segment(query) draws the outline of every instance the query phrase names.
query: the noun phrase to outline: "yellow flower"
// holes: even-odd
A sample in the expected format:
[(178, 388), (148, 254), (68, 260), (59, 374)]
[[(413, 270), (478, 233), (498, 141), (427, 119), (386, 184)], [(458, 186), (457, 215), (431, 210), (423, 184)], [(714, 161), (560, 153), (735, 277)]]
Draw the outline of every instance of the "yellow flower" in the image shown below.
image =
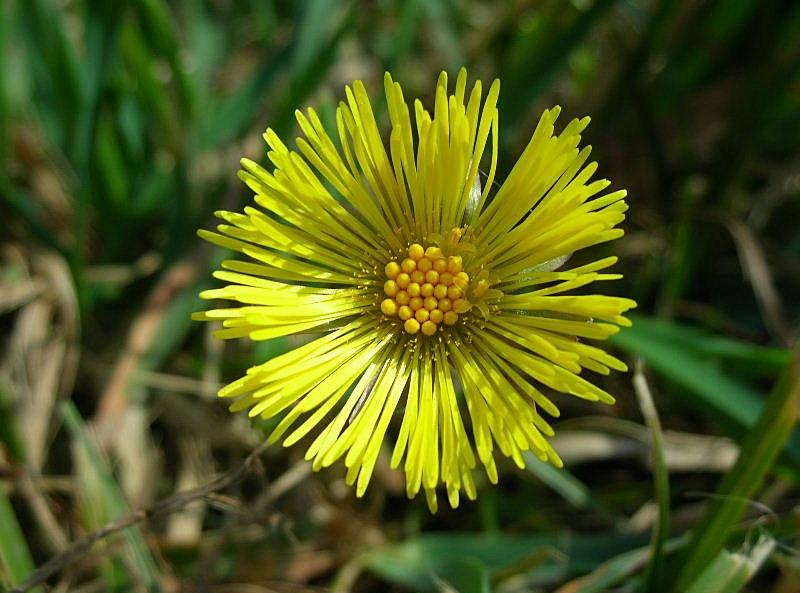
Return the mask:
[[(560, 415), (550, 396), (556, 391), (611, 404), (613, 397), (581, 376), (584, 369), (601, 374), (627, 369), (621, 361), (582, 339), (603, 340), (630, 323), (622, 314), (636, 305), (629, 299), (598, 295), (575, 296), (562, 293), (621, 276), (602, 272), (618, 260), (613, 256), (564, 271), (554, 271), (575, 251), (622, 236), (626, 191), (605, 193), (609, 180), (590, 180), (598, 165), (587, 162), (591, 148), (577, 148), (589, 118), (571, 121), (559, 135), (553, 135), (559, 107), (544, 112), (525, 151), (496, 191), (499, 80), (493, 82), (484, 100), (479, 80), (467, 95), (466, 71), (462, 69), (450, 96), (445, 72), (438, 79), (433, 115), (416, 100), (413, 121), (400, 86), (387, 73), (384, 79), (391, 133), (385, 147), (363, 84), (356, 80), (336, 112), (337, 137), (331, 138), (313, 108), (296, 114), (304, 137), (297, 139), (297, 151), (289, 150), (271, 129), (265, 132), (272, 172), (245, 158), (240, 177), (255, 193), (256, 207), (246, 207), (243, 213), (219, 212), (218, 232), (200, 231), (200, 237), (246, 256), (245, 260), (226, 260), (214, 275), (227, 286), (202, 293), (203, 298), (233, 300), (234, 306), (196, 314), (196, 319), (223, 322), (217, 337), (262, 340), (293, 334), (318, 333), (315, 339), (253, 368), (218, 394), (234, 400), (230, 410), (249, 410), (249, 416), (282, 417), (271, 438), (290, 446), (314, 431), (306, 456), (317, 470), (344, 458), (348, 481), (363, 495), (394, 415), (401, 416), (390, 463), (394, 467), (404, 463), (408, 497), (424, 489), (432, 512), (437, 508), (435, 489), (444, 483), (451, 506), (457, 507), (461, 489), (472, 500), (477, 495), (472, 471), (479, 462), (493, 484), (498, 478), (494, 455), (497, 450), (523, 468), (525, 450), (560, 467), (562, 462), (547, 440), (554, 432), (541, 413)], [(478, 169), (486, 153), (489, 169), (483, 184)], [(464, 400), (470, 421), (462, 418), (460, 399)]]

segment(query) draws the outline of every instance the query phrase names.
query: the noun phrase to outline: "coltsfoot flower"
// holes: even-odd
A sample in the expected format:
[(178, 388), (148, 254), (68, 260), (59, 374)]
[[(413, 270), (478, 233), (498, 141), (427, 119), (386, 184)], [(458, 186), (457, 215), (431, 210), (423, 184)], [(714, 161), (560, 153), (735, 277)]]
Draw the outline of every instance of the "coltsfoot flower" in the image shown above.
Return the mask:
[[(233, 400), (231, 410), (249, 410), (249, 416), (282, 417), (269, 439), (291, 445), (313, 433), (306, 455), (316, 471), (344, 458), (348, 481), (363, 495), (388, 431), (394, 435), (391, 466), (404, 465), (408, 497), (424, 490), (432, 512), (437, 508), (436, 488), (443, 483), (451, 506), (457, 507), (461, 490), (472, 500), (477, 494), (472, 470), (480, 463), (493, 484), (497, 481), (496, 450), (523, 467), (525, 450), (559, 467), (563, 463), (547, 440), (554, 432), (542, 414), (560, 415), (551, 397), (558, 392), (611, 404), (614, 397), (584, 378), (584, 370), (602, 374), (627, 370), (623, 362), (583, 340), (603, 340), (630, 323), (622, 314), (636, 305), (629, 299), (594, 294), (577, 296), (565, 293), (620, 275), (602, 272), (618, 261), (615, 256), (557, 272), (573, 252), (621, 237), (626, 191), (606, 192), (609, 180), (591, 180), (598, 164), (587, 163), (591, 147), (577, 148), (589, 118), (572, 120), (557, 136), (553, 130), (560, 108), (545, 110), (524, 152), (503, 183), (495, 190), (498, 137), (498, 80), (482, 100), (482, 83), (476, 82), (467, 96), (467, 73), (462, 69), (450, 96), (446, 72), (439, 77), (432, 115), (416, 100), (412, 117), (399, 85), (386, 73), (384, 81), (391, 132), (384, 146), (364, 84), (356, 80), (335, 112), (337, 133), (332, 139), (314, 109), (296, 113), (303, 137), (297, 139), (297, 151), (288, 149), (272, 130), (265, 131), (272, 171), (244, 158), (240, 177), (255, 193), (255, 205), (242, 213), (218, 212), (218, 232), (200, 231), (200, 237), (246, 256), (224, 262), (215, 276), (227, 285), (202, 293), (203, 298), (233, 301), (233, 306), (195, 314), (198, 320), (223, 321), (217, 337), (263, 340), (294, 334), (318, 334), (315, 339), (253, 368), (218, 394)], [(484, 183), (478, 167), (487, 152), (488, 169)]]

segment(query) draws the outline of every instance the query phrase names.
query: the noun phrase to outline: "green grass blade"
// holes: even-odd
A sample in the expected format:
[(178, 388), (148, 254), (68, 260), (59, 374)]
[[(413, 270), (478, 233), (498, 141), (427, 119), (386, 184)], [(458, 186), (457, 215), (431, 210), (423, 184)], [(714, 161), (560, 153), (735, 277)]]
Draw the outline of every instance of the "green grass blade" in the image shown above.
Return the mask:
[(66, 256), (67, 252), (65, 247), (59, 243), (54, 234), (43, 222), (45, 215), (42, 205), (30, 194), (13, 185), (4, 175), (4, 171), (0, 171), (0, 200), (12, 213), (23, 221), (33, 236), (47, 246)]
[(556, 468), (551, 464), (540, 461), (536, 456), (529, 452), (525, 454), (526, 469), (533, 474), (541, 481), (557, 493), (575, 508), (584, 509), (591, 507), (593, 502), (589, 488), (569, 471), (562, 468)]
[[(86, 463), (78, 463), (79, 470), (83, 469), (81, 483), (93, 524), (91, 528), (99, 528), (102, 524), (127, 514), (130, 510), (118, 485), (96, 445), (90, 435), (89, 431), (79, 413), (71, 402), (66, 402), (62, 408), (65, 424), (72, 437), (79, 456)], [(134, 527), (124, 531), (127, 552), (137, 570), (137, 577), (149, 592), (160, 591), (158, 568), (140, 530)]]
[[(150, 346), (147, 352), (141, 359), (141, 369), (150, 370), (157, 370), (164, 362), (182, 343), (193, 326), (190, 314), (207, 306), (206, 302), (199, 297), (200, 292), (211, 287), (214, 283), (204, 278), (197, 282), (193, 283), (173, 298), (160, 322), (158, 333), (159, 338)], [(218, 262), (218, 257), (213, 260)]]
[(5, 3), (0, 8), (0, 170), (6, 170), (9, 146), (8, 124), (10, 120), (10, 111), (9, 107), (10, 97), (9, 72), (11, 68), (11, 45), (9, 39), (9, 26), (11, 11), (10, 3)]
[(18, 418), (15, 413), (16, 409), (15, 402), (11, 397), (5, 378), (0, 375), (0, 445), (4, 446), (6, 450), (6, 454), (15, 460), (25, 460), (25, 450), (21, 433), (20, 434)]
[(151, 48), (138, 28), (130, 24), (124, 26), (120, 34), (120, 51), (126, 67), (137, 82), (136, 91), (141, 102), (146, 107), (149, 116), (158, 127), (160, 141), (170, 153), (177, 155), (182, 151), (181, 141), (184, 137), (180, 119), (163, 84), (159, 81), (154, 65), (156, 61)]
[(609, 85), (609, 91), (603, 101), (603, 105), (596, 111), (597, 121), (611, 121), (613, 117), (622, 112), (629, 113), (626, 109), (634, 96), (630, 91), (633, 80), (639, 84), (648, 59), (658, 48), (663, 47), (665, 30), (673, 17), (674, 12), (682, 5), (678, 0), (663, 0), (654, 7), (644, 31), (637, 44), (636, 48), (625, 61), (613, 84)]
[[(198, 112), (205, 116), (213, 94), (207, 91), (212, 87), (212, 75), (217, 72), (227, 53), (227, 30), (219, 26), (203, 0), (185, 0), (182, 4), (183, 21), (182, 25), (184, 41), (182, 49), (192, 62), (191, 78), (194, 85), (198, 90), (196, 98)], [(268, 39), (270, 35), (263, 35), (261, 39)]]
[(67, 150), (74, 138), (81, 103), (85, 93), (85, 84), (79, 64), (77, 53), (67, 37), (67, 29), (54, 0), (29, 0), (16, 3), (20, 33), (27, 47), (26, 60), (31, 71), (39, 99), (37, 107), (57, 117), (47, 117), (45, 122), (55, 142)]
[(109, 115), (107, 114), (99, 119), (94, 147), (94, 157), (104, 192), (105, 200), (109, 204), (100, 204), (98, 210), (103, 211), (110, 205), (121, 212), (126, 208), (129, 193), (129, 182), (125, 160), (120, 147), (118, 136)]
[(199, 132), (200, 144), (203, 148), (209, 148), (223, 144), (239, 136), (249, 127), (253, 119), (260, 113), (267, 90), (277, 74), (283, 70), (290, 54), (290, 46), (285, 46), (272, 51), (269, 56), (265, 56), (263, 64), (253, 73), (229, 96), (225, 98), (207, 118), (205, 124)]
[(169, 12), (169, 4), (160, 0), (138, 0), (136, 7), (144, 32), (149, 44), (155, 48), (166, 60), (175, 77), (181, 103), (179, 115), (184, 121), (192, 120), (196, 107), (196, 90), (191, 79), (187, 73), (180, 55), (180, 43)]
[(412, 48), (415, 37), (419, 29), (418, 22), (422, 15), (423, 4), (422, 0), (409, 0), (397, 4), (396, 8), (400, 11), (398, 16), (399, 24), (393, 30), (378, 32), (383, 35), (377, 44), (378, 52), (381, 56), (386, 69), (391, 72), (397, 71), (402, 58), (407, 56)]
[[(648, 562), (652, 554), (651, 546), (627, 551), (603, 563), (590, 573), (568, 582), (553, 593), (605, 593), (624, 580), (638, 573)], [(687, 539), (685, 536), (668, 541), (664, 549), (670, 552), (686, 544)]]
[(635, 327), (634, 332), (643, 332), (652, 337), (671, 342), (678, 342), (694, 351), (698, 356), (718, 360), (723, 363), (728, 363), (738, 369), (745, 365), (749, 369), (754, 366), (765, 376), (773, 377), (787, 366), (792, 356), (787, 349), (763, 346), (719, 336), (697, 328), (679, 324), (665, 319), (651, 318), (638, 315), (631, 315)]
[[(512, 135), (525, 111), (549, 87), (565, 65), (573, 49), (577, 47), (616, 3), (616, 0), (597, 0), (585, 11), (576, 15), (567, 26), (554, 25), (547, 33), (548, 41), (541, 46), (533, 48), (535, 52), (531, 55), (525, 56), (524, 62), (504, 75), (503, 106), (503, 115), (501, 119), (501, 138), (507, 138)], [(555, 4), (557, 11), (564, 12), (566, 5)]]
[(669, 475), (664, 452), (664, 441), (659, 416), (644, 374), (640, 365), (634, 376), (634, 386), (639, 403), (640, 409), (651, 434), (651, 444), (654, 486), (658, 509), (658, 517), (651, 536), (650, 557), (644, 575), (644, 590), (653, 593), (659, 593), (658, 584), (663, 575), (664, 559), (665, 548), (669, 534), (670, 516), (670, 496)]
[(77, 114), (76, 128), (69, 151), (69, 155), (77, 172), (86, 183), (90, 181), (88, 168), (98, 115), (100, 102), (110, 68), (117, 58), (117, 44), (119, 23), (123, 21), (120, 17), (125, 11), (127, 2), (117, 2), (112, 5), (97, 0), (90, 2), (85, 14), (85, 50), (82, 60), (84, 87), (80, 109)]
[[(717, 156), (708, 170), (707, 190), (697, 195), (697, 199), (687, 206), (675, 225), (675, 234), (672, 261), (661, 295), (665, 308), (670, 309), (686, 294), (701, 269), (701, 263), (707, 261), (714, 241), (704, 222), (697, 219), (695, 213), (712, 206), (723, 211), (730, 208), (737, 195), (736, 184), (754, 161), (764, 156), (769, 149), (767, 142), (773, 137), (784, 133), (785, 121), (778, 117), (764, 125), (763, 113), (778, 113), (794, 87), (797, 69), (796, 56), (788, 50), (800, 32), (800, 9), (786, 10), (781, 13), (765, 3), (758, 3), (757, 15), (746, 24), (752, 35), (748, 34), (746, 47), (731, 45), (726, 50), (734, 60), (743, 49), (751, 53), (735, 76), (739, 81), (731, 110), (725, 120), (728, 124), (711, 153)], [(653, 96), (661, 97), (674, 108), (684, 109), (684, 101), (676, 100), (671, 88), (660, 85), (652, 90)], [(674, 65), (669, 62), (662, 72), (672, 72)], [(689, 51), (692, 60), (702, 51)]]
[(701, 573), (723, 548), (730, 534), (743, 514), (749, 501), (759, 490), (767, 474), (772, 468), (798, 418), (800, 411), (800, 346), (794, 350), (793, 361), (777, 383), (756, 423), (743, 439), (739, 456), (733, 468), (724, 478), (708, 511), (693, 533), (689, 546), (676, 564), (681, 568), (672, 591), (684, 591)]
[(0, 569), (0, 580), (11, 586), (19, 584), (33, 572), (34, 566), (28, 546), (11, 504), (4, 490), (0, 487)]
[(293, 74), (298, 74), (308, 69), (315, 58), (320, 52), (327, 37), (326, 30), (331, 26), (331, 4), (325, 0), (311, 0), (295, 5), (301, 8), (299, 12), (297, 37), (292, 58), (291, 69)]
[(733, 553), (722, 550), (691, 586), (687, 589), (685, 593), (736, 593), (740, 592), (772, 552), (775, 546), (775, 541), (766, 536), (762, 536), (751, 549)]
[(651, 367), (693, 394), (692, 403), (712, 412), (720, 423), (740, 430), (750, 425), (759, 412), (761, 401), (759, 394), (754, 390), (728, 376), (711, 360), (698, 356), (690, 339), (665, 339), (664, 334), (653, 331), (658, 322), (633, 315), (633, 327), (625, 329), (613, 338), (613, 343), (625, 350), (639, 356)]
[(428, 21), (433, 31), (433, 35), (442, 54), (446, 67), (454, 72), (464, 64), (463, 49), (455, 24), (457, 20), (457, 8), (456, 3), (452, 3), (445, 0), (427, 0), (421, 4), (423, 9), (427, 15)]
[(327, 36), (321, 50), (317, 52), (313, 59), (303, 71), (294, 72), (287, 92), (282, 98), (269, 126), (281, 137), (289, 135), (295, 127), (295, 110), (302, 105), (335, 63), (340, 43), (351, 29), (355, 20), (355, 11), (351, 6), (341, 14), (336, 16), (335, 25), (332, 32)]

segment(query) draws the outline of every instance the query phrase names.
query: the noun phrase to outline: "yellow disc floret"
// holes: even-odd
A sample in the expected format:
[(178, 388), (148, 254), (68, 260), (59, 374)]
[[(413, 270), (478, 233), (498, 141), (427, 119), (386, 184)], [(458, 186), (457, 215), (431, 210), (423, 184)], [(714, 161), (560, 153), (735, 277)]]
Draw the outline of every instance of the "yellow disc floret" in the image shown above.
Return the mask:
[[(470, 281), (469, 275), (464, 271), (462, 257), (457, 255), (445, 256), (438, 246), (423, 247), (420, 243), (414, 243), (407, 249), (407, 255), (385, 265), (386, 280), (384, 286), (385, 299), (380, 304), (381, 312), (387, 317), (399, 318), (406, 333), (413, 335), (421, 332), (425, 336), (434, 336), (442, 324), (450, 326), (457, 324), (460, 315), (469, 310), (470, 305), (465, 299)], [(482, 293), (487, 287), (481, 286)]]
[(400, 272), (400, 267), (398, 263), (394, 261), (388, 263), (385, 267), (385, 272), (386, 276), (390, 279), (394, 279)]
[(431, 246), (426, 249), (425, 254), (429, 259), (437, 259), (443, 257), (442, 251), (439, 247)]
[(452, 310), (445, 313), (443, 318), (445, 325), (454, 325), (458, 320), (458, 315)]
[(408, 250), (408, 256), (415, 261), (418, 262), (421, 260), (424, 255), (424, 249), (422, 245), (415, 243), (410, 246)]
[(425, 257), (418, 262), (417, 269), (423, 273), (423, 274), (428, 272), (434, 267), (432, 262), (429, 258)]
[(438, 330), (438, 326), (432, 321), (428, 320), (423, 323), (421, 327), (422, 332), (424, 335), (431, 336), (435, 334)]
[(384, 287), (384, 291), (387, 296), (392, 297), (396, 296), (399, 291), (396, 281), (390, 279), (385, 282)]
[(381, 305), (381, 309), (384, 314), (391, 317), (396, 315), (398, 311), (398, 305), (396, 301), (392, 299), (388, 298), (382, 301)]

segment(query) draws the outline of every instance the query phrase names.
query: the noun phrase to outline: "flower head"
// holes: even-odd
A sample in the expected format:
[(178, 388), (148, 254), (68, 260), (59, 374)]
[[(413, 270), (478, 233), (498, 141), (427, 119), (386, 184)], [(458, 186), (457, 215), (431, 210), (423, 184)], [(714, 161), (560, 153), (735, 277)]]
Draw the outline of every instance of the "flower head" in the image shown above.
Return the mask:
[[(560, 108), (545, 110), (526, 148), (505, 181), (495, 190), (498, 137), (498, 81), (493, 82), (484, 99), (480, 81), (467, 94), (467, 73), (462, 69), (450, 96), (445, 72), (440, 76), (432, 115), (416, 100), (412, 117), (399, 85), (387, 74), (384, 81), (391, 132), (384, 146), (364, 85), (356, 80), (336, 112), (336, 138), (331, 137), (313, 108), (296, 115), (303, 134), (295, 151), (288, 149), (271, 129), (265, 132), (272, 172), (245, 158), (240, 177), (255, 193), (256, 207), (246, 207), (243, 213), (219, 212), (218, 232), (200, 231), (201, 237), (246, 256), (224, 262), (215, 276), (227, 285), (202, 293), (203, 298), (233, 300), (234, 306), (197, 313), (196, 319), (223, 321), (217, 337), (262, 340), (293, 334), (316, 334), (315, 338), (287, 353), (249, 369), (245, 376), (223, 388), (218, 395), (233, 399), (231, 410), (249, 410), (250, 416), (282, 417), (271, 438), (288, 446), (313, 433), (306, 455), (316, 470), (344, 458), (348, 484), (356, 484), (358, 496), (365, 491), (388, 430), (395, 434), (391, 466), (404, 465), (408, 497), (424, 489), (431, 509), (436, 510), (436, 487), (444, 483), (451, 506), (458, 506), (460, 492), (476, 497), (473, 469), (480, 463), (493, 483), (497, 481), (496, 450), (523, 467), (525, 450), (560, 467), (561, 461), (547, 439), (554, 431), (542, 415), (559, 416), (551, 395), (559, 392), (612, 404), (612, 396), (583, 377), (586, 370), (602, 374), (627, 368), (620, 360), (583, 340), (603, 340), (630, 322), (622, 315), (636, 303), (613, 296), (564, 294), (594, 282), (621, 277), (604, 271), (616, 262), (616, 256), (555, 272), (575, 251), (621, 237), (625, 190), (604, 193), (611, 182), (591, 179), (598, 166), (588, 162), (590, 147), (579, 149), (580, 135), (590, 119), (573, 120), (556, 136), (553, 130)], [(479, 167), (487, 152), (488, 170), (483, 184)]]

